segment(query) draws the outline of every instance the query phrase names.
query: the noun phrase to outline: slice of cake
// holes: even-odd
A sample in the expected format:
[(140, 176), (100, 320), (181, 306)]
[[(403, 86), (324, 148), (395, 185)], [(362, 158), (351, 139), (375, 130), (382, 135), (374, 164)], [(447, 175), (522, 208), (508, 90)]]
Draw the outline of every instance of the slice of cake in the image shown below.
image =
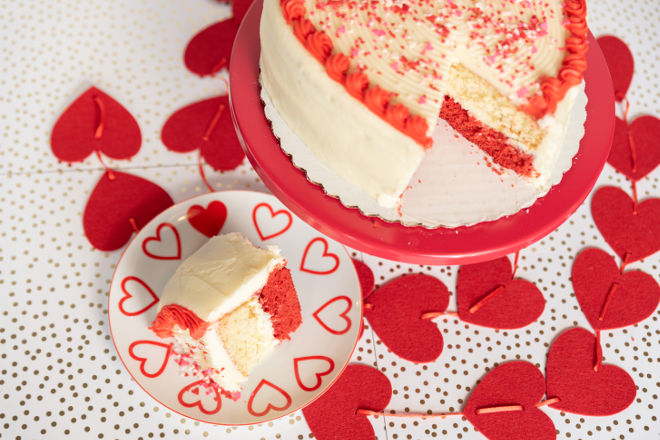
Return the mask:
[(585, 0), (264, 0), (260, 29), (261, 51), (260, 57), (261, 83), (281, 117), (325, 165), (388, 208), (395, 206), (432, 142), (431, 135), (439, 119), (445, 119), (454, 129), (479, 148), (496, 163), (532, 181), (539, 189), (547, 189), (565, 134), (567, 123), (586, 65), (587, 33)]
[(151, 328), (160, 338), (174, 337), (177, 343), (175, 350), (191, 357), (196, 369), (214, 382), (227, 394), (237, 399), (241, 386), (253, 368), (280, 342), (287, 339), (301, 325), (301, 310), (290, 272), (285, 266), (286, 262), (274, 245), (264, 249), (256, 247), (240, 233), (229, 233), (214, 237), (182, 263), (164, 287), (158, 306), (158, 313)]

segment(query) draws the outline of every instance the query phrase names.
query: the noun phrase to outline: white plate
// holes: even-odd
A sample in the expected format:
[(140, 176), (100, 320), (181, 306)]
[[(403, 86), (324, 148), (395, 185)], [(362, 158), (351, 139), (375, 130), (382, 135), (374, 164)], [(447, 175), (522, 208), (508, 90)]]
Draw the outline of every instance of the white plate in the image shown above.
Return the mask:
[[(352, 261), (343, 246), (322, 235), (292, 214), (273, 195), (246, 191), (227, 191), (201, 195), (174, 205), (157, 216), (137, 234), (125, 250), (116, 267), (109, 294), (109, 322), (114, 345), (125, 367), (140, 386), (156, 400), (175, 412), (200, 421), (228, 425), (252, 424), (272, 420), (304, 407), (321, 394), (332, 384), (347, 364), (355, 348), (359, 335), (362, 313), (362, 304), (359, 283)], [(157, 301), (163, 287), (183, 259), (188, 257), (207, 241), (208, 237), (193, 227), (186, 216), (194, 204), (206, 209), (211, 202), (222, 202), (228, 211), (220, 233), (240, 231), (256, 245), (277, 244), (288, 262), (301, 305), (302, 323), (290, 340), (282, 343), (257, 366), (244, 385), (240, 398), (236, 401), (218, 395), (209, 388), (199, 385), (200, 377), (186, 376), (170, 349), (171, 340), (158, 338), (148, 328), (155, 318)], [(208, 225), (218, 224), (220, 218), (210, 219)]]

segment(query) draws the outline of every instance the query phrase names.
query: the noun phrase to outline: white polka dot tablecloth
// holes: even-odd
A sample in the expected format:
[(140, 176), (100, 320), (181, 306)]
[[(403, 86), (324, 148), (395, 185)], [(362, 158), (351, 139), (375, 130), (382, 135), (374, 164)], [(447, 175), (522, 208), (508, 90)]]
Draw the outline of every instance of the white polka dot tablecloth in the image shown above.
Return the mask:
[[(168, 151), (160, 141), (160, 129), (169, 115), (185, 105), (226, 91), (219, 78), (201, 78), (187, 71), (183, 63), (183, 48), (198, 30), (231, 14), (227, 4), (209, 0), (26, 1), (0, 0), (0, 439), (84, 438), (89, 439), (213, 438), (242, 439), (313, 439), (301, 411), (264, 424), (236, 427), (204, 424), (172, 412), (148, 396), (128, 374), (115, 351), (109, 330), (107, 291), (121, 251), (105, 252), (92, 249), (82, 230), (82, 214), (88, 197), (104, 170), (94, 156), (74, 165), (59, 162), (50, 150), (49, 138), (54, 122), (68, 105), (92, 84), (100, 88), (124, 105), (138, 121), (143, 137), (139, 153), (130, 160), (106, 160), (109, 166), (143, 177), (163, 187), (176, 202), (207, 191), (198, 173), (196, 153), (181, 154)], [(392, 354), (367, 324), (351, 361), (376, 367), (390, 379), (394, 392), (386, 410), (398, 412), (459, 412), (476, 383), (495, 366), (509, 360), (526, 360), (544, 370), (548, 348), (561, 331), (574, 325), (591, 329), (576, 300), (570, 276), (573, 262), (580, 250), (593, 245), (613, 254), (595, 226), (590, 211), (590, 197), (569, 220), (543, 240), (521, 251), (517, 276), (534, 282), (546, 297), (545, 311), (535, 323), (518, 330), (498, 331), (449, 318), (436, 320), (446, 344), (437, 362), (416, 365)], [(656, 310), (640, 324), (601, 333), (604, 362), (622, 367), (633, 379), (638, 390), (634, 401), (625, 411), (609, 417), (588, 417), (547, 409), (560, 439), (659, 439), (660, 311)], [(627, 42), (635, 58), (635, 73), (628, 93), (631, 119), (643, 114), (660, 115), (659, 93), (660, 5), (654, 0), (619, 1), (600, 0), (588, 2), (590, 27), (594, 35), (613, 34)], [(464, 417), (431, 420), (370, 417), (377, 439), (484, 439)], [(455, 288), (458, 267), (399, 264), (350, 250), (352, 256), (370, 265), (379, 285), (402, 274), (423, 272), (440, 278), (453, 293), (449, 308), (456, 311)], [(205, 171), (216, 190), (237, 189), (268, 191), (246, 160), (237, 170), (223, 173)], [(660, 168), (637, 183), (638, 198), (660, 197)], [(630, 192), (630, 183), (607, 164), (596, 186), (613, 185)], [(660, 280), (660, 253), (629, 265)]]

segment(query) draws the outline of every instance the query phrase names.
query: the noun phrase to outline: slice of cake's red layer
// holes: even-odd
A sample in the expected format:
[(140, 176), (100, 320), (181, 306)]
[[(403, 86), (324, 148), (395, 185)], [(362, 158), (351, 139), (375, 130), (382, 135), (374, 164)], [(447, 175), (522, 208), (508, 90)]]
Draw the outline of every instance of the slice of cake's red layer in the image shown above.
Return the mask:
[(182, 263), (165, 287), (158, 306), (158, 315), (150, 328), (161, 338), (174, 337), (177, 342), (177, 351), (190, 357), (197, 370), (217, 384), (226, 394), (236, 398), (241, 387), (253, 368), (280, 342), (289, 338), (301, 323), (300, 305), (290, 272), (285, 266), (286, 261), (275, 247), (264, 249), (255, 247), (244, 237), (236, 232), (211, 238), (203, 247)]

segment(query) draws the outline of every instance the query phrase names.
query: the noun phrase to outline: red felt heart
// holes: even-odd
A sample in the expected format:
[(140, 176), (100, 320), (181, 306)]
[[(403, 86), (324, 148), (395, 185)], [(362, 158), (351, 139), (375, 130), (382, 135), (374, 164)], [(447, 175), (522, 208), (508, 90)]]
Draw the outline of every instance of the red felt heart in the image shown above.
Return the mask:
[(363, 262), (355, 259), (351, 259), (354, 265), (357, 273), (361, 289), (362, 297), (366, 298), (373, 292), (375, 285), (375, 280), (374, 275), (371, 269)]
[(553, 408), (568, 412), (585, 415), (603, 416), (617, 413), (628, 407), (634, 400), (636, 393), (636, 387), (631, 377), (621, 368), (611, 365), (601, 364), (598, 370), (594, 372), (596, 346), (597, 342), (595, 336), (583, 328), (572, 328), (562, 333), (552, 345), (548, 354), (546, 369), (547, 394), (549, 398), (558, 397), (560, 401), (549, 406)]
[[(523, 361), (515, 361), (500, 365), (487, 374), (474, 390), (466, 404), (463, 411), (464, 416), (484, 435), (491, 440), (551, 440), (556, 438), (556, 432), (552, 420), (536, 406), (545, 393), (545, 385), (543, 375), (533, 364)], [(489, 408), (521, 405), (523, 409), (512, 411), (499, 411), (482, 413), (483, 409)]]
[(144, 226), (155, 216), (173, 204), (171, 197), (159, 186), (145, 179), (126, 173), (108, 170), (103, 175), (93, 190), (87, 202), (83, 215), (83, 226), (85, 234), (92, 245), (99, 250), (110, 251), (120, 248), (127, 242), (135, 230)]
[(363, 365), (351, 364), (344, 371), (333, 385), (321, 396), (303, 409), (303, 414), (311, 431), (317, 440), (333, 440), (340, 439), (363, 440), (375, 439), (375, 434), (372, 426), (367, 416), (356, 414), (357, 409), (366, 409), (374, 411), (382, 411), (390, 400), (392, 391), (390, 382), (386, 376), (375, 368)]
[(54, 154), (58, 159), (68, 162), (76, 162), (84, 160), (94, 151), (98, 151), (116, 159), (128, 159), (137, 153), (141, 144), (141, 134), (138, 124), (131, 114), (120, 104), (108, 95), (95, 87), (91, 87), (82, 94), (67, 108), (54, 125), (51, 135), (51, 147)]
[[(660, 164), (660, 148), (658, 148), (658, 140), (660, 136), (660, 119), (650, 116), (641, 116), (628, 125), (623, 120), (616, 118), (614, 135), (612, 145), (608, 159), (608, 163), (632, 180), (637, 181), (646, 176)], [(632, 150), (634, 146), (634, 168)], [(632, 138), (632, 146), (630, 141)]]
[[(134, 359), (140, 362), (140, 371), (145, 377), (154, 378), (160, 376), (166, 367), (172, 351), (172, 343), (168, 344), (160, 342), (145, 340), (139, 340), (132, 342), (128, 349), (129, 355)], [(153, 347), (158, 347), (158, 350), (163, 354), (159, 356), (154, 356), (154, 352)], [(155, 365), (155, 367), (147, 368), (146, 366), (147, 362), (151, 365)], [(141, 354), (144, 350), (148, 350), (147, 354)], [(155, 364), (152, 360), (156, 360)]]
[(623, 41), (616, 37), (607, 35), (598, 38), (597, 41), (606, 60), (613, 82), (615, 97), (617, 101), (622, 100), (625, 96), (631, 82), (634, 70), (634, 62), (632, 54), (627, 46)]
[(398, 356), (413, 362), (432, 362), (441, 354), (443, 347), (443, 340), (442, 335), (435, 323), (429, 319), (422, 319), (421, 315), (426, 312), (444, 312), (449, 302), (449, 293), (447, 287), (437, 278), (423, 274), (403, 275), (387, 283), (373, 292), (368, 299), (369, 306), (365, 305), (364, 315), (371, 325), (374, 331), (387, 347)]
[(121, 289), (124, 294), (117, 305), (119, 309), (125, 316), (136, 316), (143, 313), (158, 303), (159, 299), (148, 285), (142, 280), (135, 276), (126, 276), (121, 283)]
[(627, 258), (627, 262), (634, 262), (652, 254), (660, 249), (660, 199), (654, 198), (645, 200), (637, 205), (636, 214), (633, 210), (634, 202), (625, 192), (615, 187), (607, 186), (601, 188), (594, 194), (591, 205), (591, 211), (595, 224), (607, 242), (618, 255), (623, 259)]
[(232, 18), (211, 25), (198, 32), (189, 42), (185, 50), (184, 57), (184, 61), (187, 68), (194, 73), (201, 76), (212, 75), (229, 66), (230, 57), (234, 41), (240, 23)]
[(187, 218), (190, 224), (197, 230), (208, 237), (212, 237), (218, 234), (225, 222), (227, 215), (227, 209), (223, 202), (215, 200), (209, 203), (209, 205), (205, 208), (199, 205), (192, 205), (187, 212)]
[[(294, 359), (294, 371), (297, 382), (300, 388), (306, 391), (313, 391), (319, 388), (322, 384), (323, 380), (322, 378), (334, 371), (335, 364), (332, 358), (325, 356), (307, 356), (303, 357), (298, 357)], [(315, 383), (311, 384), (309, 378), (313, 375)]]
[(656, 308), (660, 300), (660, 287), (653, 277), (639, 270), (629, 271), (622, 274), (611, 256), (599, 249), (587, 249), (579, 254), (573, 265), (572, 274), (572, 280), (576, 296), (583, 312), (595, 330), (603, 330), (624, 327), (634, 324), (650, 316)]
[(280, 235), (287, 231), (291, 227), (293, 220), (291, 213), (284, 209), (276, 211), (267, 203), (258, 203), (253, 210), (252, 218), (255, 228), (261, 240), (265, 241)]
[(457, 304), (459, 317), (463, 321), (498, 329), (511, 329), (523, 327), (536, 320), (544, 310), (545, 301), (543, 295), (533, 283), (520, 279), (513, 279), (511, 263), (506, 256), (492, 261), (481, 263), (461, 266), (458, 273), (457, 290)]
[(352, 325), (351, 321), (348, 314), (352, 307), (352, 301), (346, 296), (339, 296), (329, 300), (316, 310), (313, 314), (313, 316), (325, 330), (332, 334), (339, 335), (343, 334), (349, 331)]
[[(165, 222), (160, 224), (157, 228), (155, 236), (151, 236), (144, 239), (142, 245), (142, 249), (145, 255), (152, 258), (162, 260), (176, 260), (181, 258), (181, 246), (179, 234), (175, 226), (170, 223)], [(171, 234), (160, 235), (164, 231), (171, 231)]]
[(250, 396), (247, 407), (249, 413), (256, 417), (260, 417), (271, 411), (284, 411), (290, 407), (292, 400), (288, 393), (278, 386), (264, 379), (262, 379)]
[(202, 379), (188, 385), (181, 389), (177, 397), (180, 404), (186, 407), (191, 408), (197, 407), (201, 412), (207, 415), (215, 414), (220, 411), (222, 402), (220, 394), (217, 387), (210, 386)]
[(233, 170), (241, 164), (245, 156), (232, 122), (229, 108), (228, 97), (225, 95), (196, 102), (180, 109), (170, 116), (162, 128), (161, 137), (162, 141), (169, 150), (179, 152), (189, 152), (199, 148), (202, 156), (213, 169), (221, 171)]
[(232, 5), (233, 16), (233, 20), (238, 23), (241, 23), (247, 11), (253, 2), (255, 0), (233, 0)]
[(318, 237), (311, 240), (307, 245), (304, 251), (300, 266), (301, 271), (317, 275), (328, 275), (333, 273), (339, 268), (340, 262), (339, 257), (334, 253), (328, 251), (329, 246), (327, 240), (322, 237)]

